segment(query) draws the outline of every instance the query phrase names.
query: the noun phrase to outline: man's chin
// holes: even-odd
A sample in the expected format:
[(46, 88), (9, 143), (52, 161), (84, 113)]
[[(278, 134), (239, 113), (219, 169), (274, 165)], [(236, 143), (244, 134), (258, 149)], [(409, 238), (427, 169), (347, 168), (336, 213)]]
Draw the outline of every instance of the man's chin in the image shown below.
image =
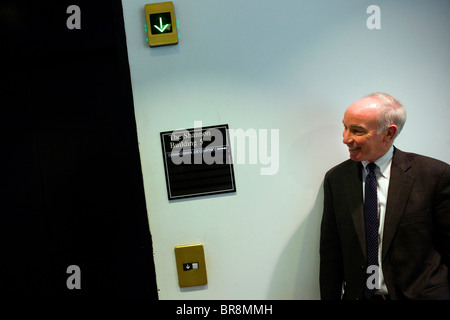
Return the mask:
[(360, 161), (362, 160), (362, 156), (361, 149), (359, 148), (355, 149), (349, 149), (349, 155), (351, 160), (356, 161)]

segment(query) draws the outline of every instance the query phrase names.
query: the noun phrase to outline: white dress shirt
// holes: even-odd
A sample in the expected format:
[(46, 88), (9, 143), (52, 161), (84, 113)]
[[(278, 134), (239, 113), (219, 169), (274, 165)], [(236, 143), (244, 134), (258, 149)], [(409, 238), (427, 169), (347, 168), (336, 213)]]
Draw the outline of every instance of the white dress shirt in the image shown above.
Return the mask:
[[(392, 159), (394, 148), (395, 147), (391, 146), (387, 153), (374, 162), (378, 166), (375, 170), (377, 181), (377, 196), (378, 202), (379, 224), (379, 242), (378, 253), (379, 275), (379, 279), (380, 289), (376, 292), (379, 294), (388, 294), (387, 288), (384, 279), (381, 260), (382, 260), (382, 244), (384, 225), (388, 192), (390, 178)], [(362, 161), (364, 168), (362, 177), (363, 196), (365, 198), (364, 190), (365, 184), (365, 180), (367, 173), (366, 167), (369, 163), (369, 161)]]

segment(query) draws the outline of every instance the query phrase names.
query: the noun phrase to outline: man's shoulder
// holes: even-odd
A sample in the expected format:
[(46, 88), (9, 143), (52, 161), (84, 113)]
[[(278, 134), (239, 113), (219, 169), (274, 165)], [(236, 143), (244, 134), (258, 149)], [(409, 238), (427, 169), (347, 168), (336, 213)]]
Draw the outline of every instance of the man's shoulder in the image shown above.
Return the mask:
[[(393, 163), (403, 166), (408, 166), (413, 165), (418, 166), (422, 168), (427, 168), (434, 171), (442, 171), (442, 170), (446, 171), (450, 170), (450, 165), (447, 163), (441, 160), (427, 156), (415, 153), (402, 151), (402, 150), (395, 148), (394, 153), (393, 159)], [(357, 162), (349, 159), (340, 163), (328, 170), (325, 175), (325, 179), (341, 179), (343, 176), (348, 175), (349, 171), (352, 172), (357, 172), (361, 166), (361, 162)]]
[(427, 156), (415, 153), (402, 151), (398, 149), (395, 149), (393, 160), (394, 163), (405, 163), (407, 164), (423, 166), (431, 168), (439, 168), (448, 169), (449, 164), (441, 160)]
[(338, 178), (338, 179), (343, 176), (348, 174), (348, 172), (357, 169), (360, 164), (360, 162), (356, 162), (350, 159), (349, 159), (342, 162), (328, 170), (329, 171), (325, 174), (325, 178), (328, 179)]

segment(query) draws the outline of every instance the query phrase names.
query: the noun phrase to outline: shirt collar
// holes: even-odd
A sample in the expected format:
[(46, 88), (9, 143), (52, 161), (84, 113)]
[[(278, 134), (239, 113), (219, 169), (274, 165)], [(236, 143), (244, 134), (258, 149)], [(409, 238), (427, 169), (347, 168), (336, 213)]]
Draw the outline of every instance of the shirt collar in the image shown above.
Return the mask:
[[(374, 162), (379, 168), (381, 173), (384, 177), (388, 177), (390, 172), (389, 167), (390, 169), (390, 164), (393, 156), (394, 148), (392, 145), (391, 147), (384, 155)], [(362, 161), (364, 168), (371, 162), (368, 161)]]

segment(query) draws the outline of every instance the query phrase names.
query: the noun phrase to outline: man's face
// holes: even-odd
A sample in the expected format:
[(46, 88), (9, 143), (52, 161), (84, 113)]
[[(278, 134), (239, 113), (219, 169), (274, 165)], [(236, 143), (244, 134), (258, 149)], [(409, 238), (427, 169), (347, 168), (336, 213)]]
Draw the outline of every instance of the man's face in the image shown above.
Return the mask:
[(378, 106), (376, 101), (372, 98), (363, 98), (350, 105), (345, 112), (343, 122), (344, 126), (343, 137), (343, 143), (347, 145), (350, 153), (350, 158), (355, 161), (362, 161), (366, 160), (371, 162), (375, 161), (385, 154), (389, 149), (392, 143), (392, 139), (384, 132), (377, 134), (378, 127), (377, 124)]

